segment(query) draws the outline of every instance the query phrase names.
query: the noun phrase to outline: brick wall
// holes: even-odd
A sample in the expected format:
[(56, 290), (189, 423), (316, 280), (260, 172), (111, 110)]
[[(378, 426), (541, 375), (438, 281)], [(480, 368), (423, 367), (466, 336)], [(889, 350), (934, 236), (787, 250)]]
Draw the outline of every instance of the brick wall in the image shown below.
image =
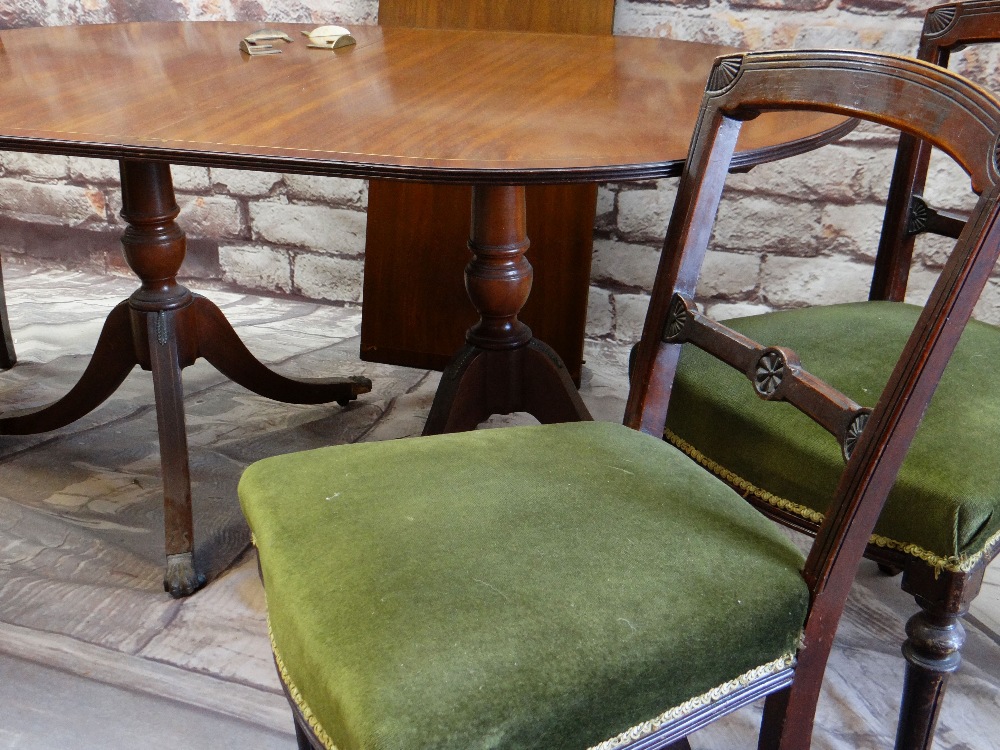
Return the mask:
[[(731, 177), (699, 295), (716, 314), (735, 315), (801, 304), (810, 299), (837, 301), (865, 297), (895, 140), (869, 127), (830, 147)], [(173, 176), (190, 249), (182, 272), (188, 279), (214, 279), (240, 288), (354, 304), (360, 302), (367, 188), (363, 181), (175, 166)], [(913, 53), (925, 8), (933, 3), (887, 0), (618, 0), (614, 30), (619, 34), (659, 35), (752, 48), (854, 47)], [(6, 263), (45, 261), (127, 275), (118, 242), (121, 229), (117, 163), (91, 159), (42, 157), (0, 152), (0, 254)], [(629, 342), (638, 338), (676, 180), (602, 185), (600, 190), (588, 329), (589, 336)], [(147, 20), (248, 20), (354, 24), (375, 22), (377, 0), (82, 0), (53, 7), (47, 0), (0, 0), (0, 27)], [(935, 164), (929, 192), (939, 206), (958, 207), (968, 202), (968, 179), (945, 163)], [(911, 286), (915, 300), (927, 293), (948, 246), (933, 238), (920, 242)], [(956, 60), (957, 68), (1000, 91), (996, 53), (981, 47)], [(991, 282), (977, 314), (1000, 323), (1000, 286)]]

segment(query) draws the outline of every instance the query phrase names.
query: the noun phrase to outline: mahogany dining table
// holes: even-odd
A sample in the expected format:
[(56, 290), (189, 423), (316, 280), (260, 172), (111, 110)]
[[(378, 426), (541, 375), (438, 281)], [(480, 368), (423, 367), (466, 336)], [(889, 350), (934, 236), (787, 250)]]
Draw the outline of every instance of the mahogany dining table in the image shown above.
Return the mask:
[[(164, 587), (175, 596), (190, 594), (205, 582), (195, 564), (181, 370), (202, 356), (236, 383), (270, 398), (296, 403), (347, 402), (372, 387), (364, 377), (297, 380), (278, 375), (252, 356), (217, 307), (175, 280), (186, 251), (170, 175), (170, 164), (348, 177), (473, 184), (470, 262), (464, 271), (469, 298), (481, 317), (442, 376), (424, 433), (470, 429), (493, 413), (529, 412), (544, 423), (591, 418), (562, 362), (516, 315), (530, 294), (532, 270), (526, 258), (525, 185), (638, 180), (680, 175), (705, 85), (717, 57), (734, 51), (725, 47), (663, 39), (357, 26), (351, 29), (357, 44), (333, 50), (308, 47), (303, 25), (273, 23), (293, 40), (271, 42), (281, 53), (254, 57), (240, 50), (240, 39), (261, 28), (259, 23), (191, 22), (90, 25), (0, 31), (0, 150), (117, 159), (121, 169), (125, 257), (141, 286), (109, 314), (86, 372), (66, 395), (52, 404), (24, 412), (0, 411), (0, 435), (20, 435), (52, 430), (78, 419), (109, 398), (136, 364), (153, 374), (164, 488), (167, 567)], [(854, 123), (828, 114), (755, 119), (745, 126), (732, 168), (744, 168), (818, 147), (843, 135)], [(440, 275), (460, 273), (458, 268), (439, 268)]]

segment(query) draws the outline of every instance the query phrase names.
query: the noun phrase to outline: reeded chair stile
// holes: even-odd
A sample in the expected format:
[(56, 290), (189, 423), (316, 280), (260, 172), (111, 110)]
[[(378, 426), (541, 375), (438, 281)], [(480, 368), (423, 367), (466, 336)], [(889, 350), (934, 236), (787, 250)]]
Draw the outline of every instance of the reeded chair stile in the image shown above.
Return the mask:
[[(836, 626), (867, 540), (923, 414), (1000, 249), (995, 159), (1000, 103), (962, 78), (916, 60), (858, 52), (751, 53), (722, 59), (713, 72), (671, 222), (631, 385), (626, 425), (591, 422), (507, 428), (335, 447), (265, 459), (246, 470), (239, 493), (258, 548), (275, 660), (290, 700), (301, 748), (684, 748), (688, 735), (719, 717), (767, 695), (760, 747), (801, 750), (810, 746), (814, 711)], [(765, 110), (815, 109), (864, 118), (916, 134), (955, 154), (983, 195), (879, 400), (869, 408), (798, 371), (793, 399), (831, 424), (830, 414), (868, 415), (833, 495), (833, 503), (807, 558), (738, 493), (660, 438), (679, 344), (662, 340), (665, 329), (692, 330), (693, 310), (678, 328), (671, 301), (692, 295), (741, 122)], [(737, 353), (749, 345), (735, 337)], [(775, 384), (779, 398), (790, 386)]]

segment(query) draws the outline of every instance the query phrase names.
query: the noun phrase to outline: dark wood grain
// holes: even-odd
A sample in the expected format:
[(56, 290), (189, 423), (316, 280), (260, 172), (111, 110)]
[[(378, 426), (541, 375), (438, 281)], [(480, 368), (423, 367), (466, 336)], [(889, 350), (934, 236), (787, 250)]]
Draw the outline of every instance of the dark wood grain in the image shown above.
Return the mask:
[[(252, 59), (236, 50), (240, 38), (254, 29), (250, 24), (192, 23), (184, 24), (134, 24), (13, 30), (0, 33), (0, 93), (10, 105), (0, 112), (0, 149), (303, 173), (475, 184), (546, 184), (679, 175), (696, 107), (712, 59), (727, 48), (666, 40), (473, 31), (356, 27), (357, 45), (331, 53), (292, 42), (278, 55)], [(578, 371), (586, 305), (590, 232), (574, 219), (572, 234), (546, 222), (556, 202), (547, 196), (531, 212), (536, 255), (571, 256), (575, 261), (539, 263), (542, 293), (529, 300), (526, 316), (549, 331)], [(749, 164), (777, 158), (833, 140), (850, 127), (842, 118), (806, 116), (748, 127), (747, 150), (733, 164)], [(408, 303), (405, 297), (383, 319), (371, 318), (366, 328), (435, 310), (433, 305)], [(409, 363), (438, 368), (457, 341), (450, 337), (426, 349), (426, 357)], [(444, 310), (434, 323), (464, 329), (475, 313), (460, 301), (457, 315)], [(557, 205), (588, 213), (595, 197), (591, 186), (585, 200), (560, 198)], [(447, 216), (448, 248), (462, 248), (466, 235)], [(553, 277), (573, 290), (564, 296), (543, 293)], [(365, 348), (365, 356), (398, 362), (398, 352)], [(421, 213), (419, 221), (429, 226), (439, 219), (436, 206)], [(575, 320), (575, 331), (551, 317), (554, 309)], [(422, 266), (414, 280), (427, 288), (432, 270)], [(297, 39), (305, 26), (278, 25)], [(372, 293), (404, 287), (392, 279)], [(449, 299), (460, 299), (457, 279), (451, 283)]]
[[(467, 247), (471, 228), (470, 211), (472, 188), (465, 186), (371, 180), (369, 188), (361, 343), (361, 359), (443, 371), (464, 341), (464, 333), (478, 319), (465, 291), (462, 269), (472, 256)], [(532, 185), (526, 189), (528, 238), (532, 241), (526, 256), (534, 268), (533, 291), (519, 317), (566, 362), (574, 380), (578, 382), (583, 353), (583, 339), (589, 291), (590, 267), (597, 186), (591, 185)]]
[[(0, 31), (0, 92), (6, 104), (0, 113), (0, 148), (32, 151), (306, 173), (476, 183), (555, 183), (678, 175), (695, 119), (697, 101), (713, 59), (727, 48), (659, 39), (367, 27), (353, 28), (359, 44), (336, 52), (309, 49), (298, 41), (303, 25), (277, 24), (297, 39), (278, 55), (250, 59), (236, 49), (240, 38), (255, 29), (255, 24), (213, 22), (101, 25)], [(842, 117), (807, 115), (787, 121), (767, 120), (747, 129), (745, 148), (764, 149), (767, 159), (782, 156), (767, 149), (803, 139), (810, 145), (838, 136), (826, 129), (845, 125)]]
[(803, 412), (837, 439), (845, 458), (849, 458), (853, 445), (871, 410), (860, 405), (806, 370), (795, 352), (787, 347), (763, 345), (712, 319), (698, 311), (693, 301), (680, 294), (674, 294), (662, 339), (670, 344), (691, 343), (745, 375), (752, 384), (756, 395), (765, 400), (786, 402)]
[(524, 256), (527, 248), (525, 187), (521, 186), (480, 186), (473, 188), (471, 235), (468, 245), (474, 256), (466, 268), (466, 287), (471, 301), (479, 314), (479, 321), (466, 332), (466, 344), (445, 371), (424, 429), (424, 434), (470, 430), (493, 414), (528, 412), (544, 423), (590, 420), (590, 414), (576, 390), (562, 361), (547, 345), (534, 338), (531, 329), (518, 319), (518, 313), (527, 299), (532, 285), (533, 268)]

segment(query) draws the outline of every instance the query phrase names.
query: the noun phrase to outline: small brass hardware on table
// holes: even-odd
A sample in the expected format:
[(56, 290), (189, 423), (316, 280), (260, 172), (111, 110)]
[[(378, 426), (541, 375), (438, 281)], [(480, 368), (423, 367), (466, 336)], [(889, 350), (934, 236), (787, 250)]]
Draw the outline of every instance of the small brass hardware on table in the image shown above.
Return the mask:
[(311, 48), (326, 49), (336, 49), (356, 44), (356, 40), (350, 33), (348, 29), (338, 26), (332, 26), (328, 25), (319, 27), (310, 32), (301, 32), (308, 38), (310, 42), (307, 46)]
[(294, 40), (287, 34), (279, 30), (267, 29), (263, 29), (254, 32), (242, 39), (239, 46), (241, 51), (253, 56), (280, 54), (281, 50), (268, 43), (272, 41), (282, 41), (290, 43)]

